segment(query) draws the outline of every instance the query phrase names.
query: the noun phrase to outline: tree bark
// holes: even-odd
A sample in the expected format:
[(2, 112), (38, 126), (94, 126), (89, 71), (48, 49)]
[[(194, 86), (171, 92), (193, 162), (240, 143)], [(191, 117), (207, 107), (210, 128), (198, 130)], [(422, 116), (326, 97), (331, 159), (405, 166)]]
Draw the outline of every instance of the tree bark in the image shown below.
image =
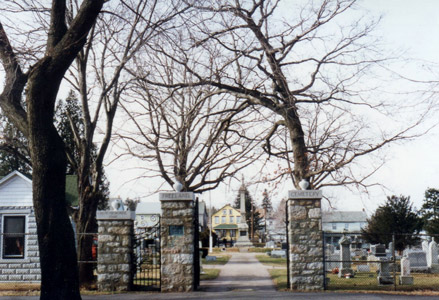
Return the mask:
[(31, 75), (29, 79), (27, 99), (29, 130), (29, 140), (33, 169), (33, 201), (37, 225), (41, 271), (41, 294), (40, 299), (82, 299), (79, 293), (78, 274), (73, 229), (67, 213), (67, 204), (65, 198), (65, 187), (66, 159), (63, 141), (59, 136), (52, 121), (54, 105), (60, 80), (47, 80), (47, 65), (44, 60)]

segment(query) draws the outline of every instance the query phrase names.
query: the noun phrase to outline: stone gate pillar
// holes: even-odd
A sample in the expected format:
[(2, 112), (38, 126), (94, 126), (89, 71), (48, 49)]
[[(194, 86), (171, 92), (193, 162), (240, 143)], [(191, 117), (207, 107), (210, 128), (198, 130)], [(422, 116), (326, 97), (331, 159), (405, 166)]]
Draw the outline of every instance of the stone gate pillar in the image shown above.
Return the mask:
[(289, 241), (290, 281), (292, 290), (322, 290), (324, 277), (323, 270), (323, 246), (322, 233), (321, 204), (322, 192), (318, 190), (298, 190), (296, 191), (289, 191), (288, 207), (289, 225), (288, 231), (289, 235)]
[(98, 291), (128, 291), (132, 288), (133, 273), (133, 268), (132, 261), (133, 251), (131, 242), (133, 237), (135, 213), (131, 211), (97, 211), (98, 231), (98, 254), (97, 277)]
[(161, 222), (161, 290), (164, 292), (186, 292), (194, 290), (194, 266), (193, 262), (194, 248), (194, 196), (192, 192), (173, 192), (171, 193), (160, 193), (159, 198), (161, 202), (162, 213)]

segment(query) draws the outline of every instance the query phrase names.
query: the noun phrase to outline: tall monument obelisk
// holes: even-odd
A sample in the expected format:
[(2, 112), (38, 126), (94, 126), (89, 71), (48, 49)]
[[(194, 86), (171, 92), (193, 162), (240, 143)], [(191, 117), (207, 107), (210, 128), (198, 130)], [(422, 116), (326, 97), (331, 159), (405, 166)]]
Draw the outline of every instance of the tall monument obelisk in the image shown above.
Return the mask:
[(250, 241), (248, 235), (248, 226), (246, 220), (245, 199), (245, 193), (246, 189), (244, 183), (244, 179), (242, 179), (242, 184), (239, 190), (240, 194), (240, 211), (241, 217), (240, 221), (238, 225), (238, 237), (235, 246), (244, 248), (245, 247), (252, 247), (253, 245)]

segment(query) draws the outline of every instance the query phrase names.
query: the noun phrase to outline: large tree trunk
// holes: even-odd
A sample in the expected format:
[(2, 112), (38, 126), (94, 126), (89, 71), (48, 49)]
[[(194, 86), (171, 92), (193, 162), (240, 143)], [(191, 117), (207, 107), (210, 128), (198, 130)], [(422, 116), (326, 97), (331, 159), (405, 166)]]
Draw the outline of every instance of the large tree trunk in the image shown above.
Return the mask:
[(56, 80), (48, 80), (49, 76), (45, 76), (47, 71), (42, 62), (31, 75), (29, 79), (27, 99), (30, 149), (33, 169), (33, 202), (37, 224), (41, 271), (41, 294), (40, 299), (82, 299), (79, 293), (78, 272), (73, 229), (67, 211), (67, 206), (65, 198), (65, 187), (66, 159), (63, 141), (59, 136), (52, 122), (46, 120), (53, 120), (53, 110), (59, 84)]

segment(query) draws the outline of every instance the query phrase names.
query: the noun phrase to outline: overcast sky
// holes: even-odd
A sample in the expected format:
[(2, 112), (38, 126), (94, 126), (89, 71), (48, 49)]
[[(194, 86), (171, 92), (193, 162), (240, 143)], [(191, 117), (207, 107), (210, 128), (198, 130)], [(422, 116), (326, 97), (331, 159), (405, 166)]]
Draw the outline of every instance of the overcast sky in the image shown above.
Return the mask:
[[(410, 196), (418, 209), (422, 205), (423, 193), (428, 187), (439, 188), (439, 129), (435, 128), (426, 135), (416, 140), (399, 145), (394, 145), (386, 152), (387, 163), (372, 179), (385, 185), (388, 189), (378, 188), (371, 189), (369, 194), (360, 194), (339, 189), (322, 191), (335, 198), (333, 204), (337, 210), (360, 210), (364, 207), (369, 214), (385, 201), (387, 195), (393, 194)], [(439, 1), (382, 0), (368, 0), (358, 3), (368, 11), (371, 16), (384, 16), (375, 34), (381, 36), (390, 51), (398, 49), (409, 62), (401, 72), (418, 79), (422, 73), (416, 68), (423, 63), (416, 60), (425, 60), (427, 65), (435, 63), (439, 65)], [(107, 167), (107, 173), (110, 180), (112, 196), (131, 197), (139, 197), (143, 200), (152, 201), (158, 201), (158, 194), (145, 198), (162, 180), (137, 180), (121, 185), (128, 180), (135, 177), (139, 173), (133, 170), (121, 173), (120, 169), (130, 164), (122, 162)], [(240, 184), (239, 182), (233, 182), (209, 193), (205, 193), (200, 197), (207, 202), (211, 199), (214, 206), (218, 208), (227, 203), (233, 202)], [(264, 186), (260, 184), (249, 188), (254, 198), (260, 203)], [(285, 184), (279, 187), (279, 192), (271, 199), (276, 205), (291, 187)], [(423, 73), (426, 77), (420, 78), (435, 78), (435, 74)]]
[[(339, 189), (331, 190), (322, 191), (335, 198), (333, 205), (340, 210), (360, 210), (364, 207), (369, 214), (385, 201), (387, 195), (393, 194), (410, 196), (418, 209), (422, 205), (423, 193), (428, 187), (439, 188), (439, 129), (435, 128), (426, 135), (418, 139), (399, 145), (394, 145), (386, 152), (387, 163), (372, 179), (385, 185), (388, 189), (378, 188), (371, 189), (369, 194), (363, 194)], [(398, 49), (409, 62), (401, 72), (418, 79), (435, 78), (433, 73), (422, 73), (417, 67), (422, 65), (421, 60), (426, 60), (425, 65), (434, 64), (439, 64), (439, 1), (385, 0), (368, 0), (360, 2), (361, 6), (368, 10), (371, 16), (384, 16), (375, 34), (382, 37), (383, 42), (390, 51)], [(131, 197), (141, 197), (142, 201), (158, 201), (158, 195), (146, 197), (163, 180), (136, 180), (126, 183), (130, 179), (135, 178), (139, 172), (133, 170), (121, 172), (122, 168), (131, 165), (126, 161), (110, 165), (106, 170), (111, 186), (112, 196)], [(240, 183), (235, 181), (209, 193), (205, 193), (200, 197), (207, 202), (211, 199), (213, 205), (218, 208), (227, 203), (233, 202)], [(279, 187), (279, 192), (272, 197), (275, 206), (291, 187), (287, 183)], [(260, 184), (249, 188), (254, 198), (260, 203), (264, 186)], [(427, 76), (421, 78), (417, 75), (423, 75)]]

